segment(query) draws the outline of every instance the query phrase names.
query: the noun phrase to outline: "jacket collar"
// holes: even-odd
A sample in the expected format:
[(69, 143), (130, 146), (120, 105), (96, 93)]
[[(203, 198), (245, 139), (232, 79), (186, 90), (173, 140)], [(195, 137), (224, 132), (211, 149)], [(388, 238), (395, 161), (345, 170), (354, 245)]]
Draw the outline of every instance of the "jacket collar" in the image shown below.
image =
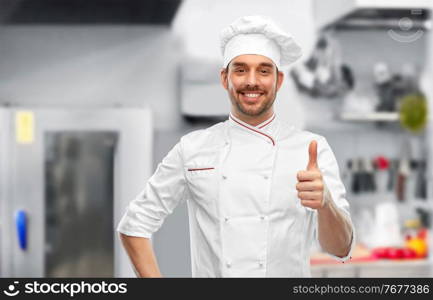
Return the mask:
[(275, 147), (275, 140), (278, 122), (278, 118), (276, 117), (275, 113), (269, 118), (263, 122), (255, 126), (253, 126), (237, 118), (230, 112), (229, 117), (229, 125), (249, 132), (253, 134), (257, 135), (271, 142)]

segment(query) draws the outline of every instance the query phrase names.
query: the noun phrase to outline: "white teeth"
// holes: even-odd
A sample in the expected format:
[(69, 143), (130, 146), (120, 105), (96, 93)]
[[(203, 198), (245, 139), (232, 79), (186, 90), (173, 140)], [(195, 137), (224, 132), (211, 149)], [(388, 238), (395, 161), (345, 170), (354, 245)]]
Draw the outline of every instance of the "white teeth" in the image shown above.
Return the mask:
[(253, 98), (259, 97), (261, 95), (259, 94), (245, 94), (245, 96)]

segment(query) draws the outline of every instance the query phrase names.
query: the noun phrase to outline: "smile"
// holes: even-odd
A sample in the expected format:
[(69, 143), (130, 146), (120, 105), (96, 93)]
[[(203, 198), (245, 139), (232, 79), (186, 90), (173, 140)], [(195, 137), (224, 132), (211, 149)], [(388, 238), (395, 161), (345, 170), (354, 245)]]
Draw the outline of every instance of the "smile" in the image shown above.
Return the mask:
[(244, 100), (256, 100), (263, 94), (259, 93), (241, 93), (243, 97), (244, 98), (246, 99)]

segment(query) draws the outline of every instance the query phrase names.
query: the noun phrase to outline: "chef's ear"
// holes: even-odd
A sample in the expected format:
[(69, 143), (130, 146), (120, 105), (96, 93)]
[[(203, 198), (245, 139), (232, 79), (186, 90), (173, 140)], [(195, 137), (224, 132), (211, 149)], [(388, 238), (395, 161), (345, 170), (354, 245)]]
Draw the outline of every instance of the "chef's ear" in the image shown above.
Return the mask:
[(284, 72), (280, 71), (277, 68), (277, 84), (276, 82), (277, 87), (277, 91), (279, 90), (282, 85), (282, 84), (284, 80)]
[(223, 87), (227, 90), (228, 88), (228, 67), (226, 68), (222, 68), (220, 72), (220, 80)]

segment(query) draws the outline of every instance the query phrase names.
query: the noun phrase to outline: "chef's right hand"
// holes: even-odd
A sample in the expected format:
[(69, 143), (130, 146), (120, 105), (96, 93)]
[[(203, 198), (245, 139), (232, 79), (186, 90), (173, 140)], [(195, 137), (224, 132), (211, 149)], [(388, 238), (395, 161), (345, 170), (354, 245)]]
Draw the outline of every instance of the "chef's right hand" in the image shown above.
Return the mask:
[(314, 209), (322, 209), (325, 205), (324, 194), (325, 186), (322, 174), (319, 168), (317, 160), (317, 141), (313, 140), (309, 145), (309, 160), (305, 171), (299, 171), (297, 174), (298, 183), (296, 184), (296, 188), (298, 192), (298, 197), (301, 201), (301, 205)]

